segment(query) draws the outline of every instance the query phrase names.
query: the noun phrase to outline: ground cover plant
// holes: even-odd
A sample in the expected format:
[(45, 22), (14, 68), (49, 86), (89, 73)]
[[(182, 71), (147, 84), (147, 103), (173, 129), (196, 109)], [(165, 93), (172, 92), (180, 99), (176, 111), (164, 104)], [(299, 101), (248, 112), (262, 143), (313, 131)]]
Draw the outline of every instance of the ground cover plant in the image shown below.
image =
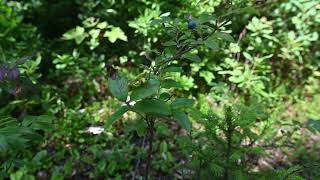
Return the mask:
[(264, 1), (242, 0), (185, 0), (181, 1), (141, 0), (90, 0), (86, 1), (74, 0), (28, 0), (22, 1), (0, 0), (0, 179), (22, 180), (27, 179), (223, 179), (320, 179), (320, 96), (319, 92), (320, 62), (319, 30), (320, 26), (320, 3), (316, 0), (268, 0)]

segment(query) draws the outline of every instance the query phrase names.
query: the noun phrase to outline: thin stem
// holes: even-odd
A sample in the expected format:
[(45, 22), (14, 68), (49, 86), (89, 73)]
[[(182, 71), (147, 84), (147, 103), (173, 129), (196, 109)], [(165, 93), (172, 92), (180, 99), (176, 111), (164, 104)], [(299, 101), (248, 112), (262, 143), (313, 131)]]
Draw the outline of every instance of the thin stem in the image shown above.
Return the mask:
[[(133, 173), (132, 180), (135, 180), (136, 174), (140, 166), (141, 159), (140, 156), (136, 164), (135, 169)], [(144, 149), (145, 145), (146, 136), (144, 136), (142, 141), (141, 146), (142, 147), (143, 147)]]
[(147, 156), (146, 167), (145, 171), (145, 175), (144, 179), (147, 180), (149, 177), (151, 167), (152, 159), (153, 144), (154, 132), (154, 120), (152, 116), (147, 116), (146, 119), (148, 126), (148, 144), (149, 144)]

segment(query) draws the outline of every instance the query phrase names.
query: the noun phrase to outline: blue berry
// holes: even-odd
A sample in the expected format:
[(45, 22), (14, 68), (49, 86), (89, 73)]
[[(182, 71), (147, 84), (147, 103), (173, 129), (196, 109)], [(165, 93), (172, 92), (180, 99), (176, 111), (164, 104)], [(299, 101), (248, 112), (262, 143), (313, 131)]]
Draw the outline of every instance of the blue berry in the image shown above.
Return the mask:
[(14, 67), (8, 71), (7, 74), (8, 78), (11, 80), (15, 80), (19, 78), (20, 73), (17, 67)]
[(188, 29), (195, 29), (197, 27), (197, 23), (195, 21), (191, 20), (192, 21), (188, 21)]

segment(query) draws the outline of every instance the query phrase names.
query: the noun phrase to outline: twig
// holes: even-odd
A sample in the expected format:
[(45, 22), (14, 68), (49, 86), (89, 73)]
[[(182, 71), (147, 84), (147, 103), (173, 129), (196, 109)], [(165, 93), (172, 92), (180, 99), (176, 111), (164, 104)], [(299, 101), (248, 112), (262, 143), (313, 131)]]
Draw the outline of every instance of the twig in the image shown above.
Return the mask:
[(144, 179), (147, 180), (148, 180), (150, 172), (152, 160), (153, 143), (154, 133), (154, 121), (153, 117), (147, 116), (146, 119), (148, 126), (148, 147), (149, 145), (148, 149), (147, 158), (146, 164), (145, 175)]
[[(136, 175), (136, 173), (140, 165), (141, 160), (140, 156), (136, 164), (135, 169), (133, 173), (132, 180), (134, 180)], [(146, 136), (144, 136), (142, 142), (141, 147), (144, 147), (145, 145)]]

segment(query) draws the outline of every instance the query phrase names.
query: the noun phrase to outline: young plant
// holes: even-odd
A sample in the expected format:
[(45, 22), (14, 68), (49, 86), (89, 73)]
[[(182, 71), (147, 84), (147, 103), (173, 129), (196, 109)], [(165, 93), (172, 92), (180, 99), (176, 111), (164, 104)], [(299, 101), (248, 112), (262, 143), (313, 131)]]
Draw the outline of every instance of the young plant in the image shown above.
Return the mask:
[(149, 66), (143, 65), (143, 72), (139, 75), (136, 81), (130, 82), (124, 77), (118, 73), (113, 73), (108, 80), (108, 86), (112, 95), (124, 104), (107, 120), (107, 126), (109, 126), (121, 117), (126, 111), (131, 111), (135, 112), (143, 118), (147, 124), (147, 132), (148, 148), (145, 173), (145, 178), (149, 177), (150, 173), (153, 149), (153, 144), (156, 123), (164, 119), (175, 119), (180, 126), (188, 131), (193, 127), (189, 119), (188, 112), (193, 108), (194, 100), (183, 97), (177, 97), (172, 90), (183, 87), (179, 83), (172, 78), (171, 74), (175, 72), (183, 72), (182, 68), (185, 61), (196, 62), (201, 62), (201, 58), (196, 53), (196, 49), (201, 47), (212, 49), (216, 49), (219, 41), (232, 41), (232, 37), (228, 34), (221, 31), (221, 28), (229, 22), (225, 17), (217, 18), (213, 15), (204, 15), (195, 20), (190, 14), (188, 20), (180, 19), (171, 19), (167, 13), (152, 21), (150, 25), (155, 26), (162, 25), (165, 29), (170, 40), (163, 43), (164, 47), (160, 50), (153, 50), (147, 56), (150, 61)]

